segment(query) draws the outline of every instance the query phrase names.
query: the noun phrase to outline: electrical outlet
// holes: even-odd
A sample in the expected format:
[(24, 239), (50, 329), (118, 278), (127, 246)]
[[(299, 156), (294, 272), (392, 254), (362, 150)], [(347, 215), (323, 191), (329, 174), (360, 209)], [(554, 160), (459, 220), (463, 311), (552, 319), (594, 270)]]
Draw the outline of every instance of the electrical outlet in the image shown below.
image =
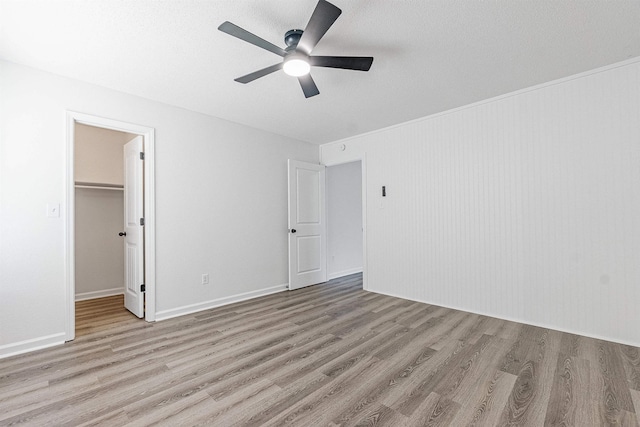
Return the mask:
[(202, 273), (201, 283), (202, 285), (206, 285), (209, 284), (209, 274), (207, 273), (203, 274)]

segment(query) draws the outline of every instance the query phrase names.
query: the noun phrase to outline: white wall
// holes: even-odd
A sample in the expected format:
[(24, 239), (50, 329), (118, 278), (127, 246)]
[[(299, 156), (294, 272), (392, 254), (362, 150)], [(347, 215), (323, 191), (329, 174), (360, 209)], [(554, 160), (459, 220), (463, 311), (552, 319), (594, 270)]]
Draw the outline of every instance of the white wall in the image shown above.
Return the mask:
[[(293, 158), (310, 162), (318, 162), (318, 147), (229, 122), (2, 61), (0, 65), (0, 344), (0, 356), (63, 341), (65, 325), (65, 212), (58, 218), (46, 217), (46, 203), (65, 205), (65, 111), (69, 110), (152, 127), (156, 129), (156, 209), (157, 317), (162, 318), (231, 300), (284, 289), (287, 282), (287, 193), (286, 158)], [(211, 274), (211, 285), (200, 285), (201, 273)]]
[(327, 237), (327, 273), (329, 279), (335, 278), (362, 271), (363, 259), (362, 210), (362, 173), (361, 162), (351, 162), (326, 168), (326, 183), (327, 219), (328, 228)]
[[(333, 164), (366, 155), (368, 288), (374, 291), (606, 339), (640, 346), (640, 57), (632, 61), (441, 114), (321, 147), (321, 162)], [(387, 185), (387, 198), (380, 198), (380, 186)]]

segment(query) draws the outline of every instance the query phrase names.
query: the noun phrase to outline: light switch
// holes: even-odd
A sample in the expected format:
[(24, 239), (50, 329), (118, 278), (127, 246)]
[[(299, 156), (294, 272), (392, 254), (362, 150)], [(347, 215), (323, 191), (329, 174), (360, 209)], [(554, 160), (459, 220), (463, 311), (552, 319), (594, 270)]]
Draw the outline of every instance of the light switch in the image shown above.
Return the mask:
[(60, 217), (60, 205), (61, 204), (57, 203), (50, 204), (52, 203), (46, 205), (47, 212), (47, 217), (53, 218), (57, 218)]

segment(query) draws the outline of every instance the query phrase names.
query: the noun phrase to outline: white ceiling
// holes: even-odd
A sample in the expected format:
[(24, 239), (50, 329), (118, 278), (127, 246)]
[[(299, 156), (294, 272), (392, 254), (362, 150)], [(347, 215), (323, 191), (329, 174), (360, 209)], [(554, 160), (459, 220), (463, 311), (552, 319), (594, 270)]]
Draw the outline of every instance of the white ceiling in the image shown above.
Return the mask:
[(288, 29), (305, 27), (317, 0), (211, 0), (0, 0), (0, 58), (29, 66), (306, 141), (324, 143), (421, 117), (640, 55), (640, 0), (330, 0), (344, 11), (313, 52), (317, 55), (373, 56), (375, 60), (369, 73), (315, 67), (311, 72), (321, 95), (305, 100), (297, 81), (280, 71), (243, 86), (232, 79), (281, 61), (280, 57), (216, 30), (226, 19), (284, 48), (283, 35)]

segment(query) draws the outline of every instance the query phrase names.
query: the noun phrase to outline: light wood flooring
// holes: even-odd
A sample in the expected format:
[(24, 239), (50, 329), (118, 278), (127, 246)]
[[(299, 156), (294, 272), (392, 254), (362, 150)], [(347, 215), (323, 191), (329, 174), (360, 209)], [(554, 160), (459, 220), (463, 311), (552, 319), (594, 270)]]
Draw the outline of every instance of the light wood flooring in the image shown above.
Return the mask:
[(360, 274), (296, 291), (281, 293), (152, 324), (137, 319), (123, 309), (121, 297), (77, 303), (77, 339), (69, 344), (0, 360), (0, 425), (123, 425), (310, 426), (363, 425), (418, 426), (427, 425), (476, 426), (512, 425), (637, 426), (640, 413), (640, 349), (362, 291)]

